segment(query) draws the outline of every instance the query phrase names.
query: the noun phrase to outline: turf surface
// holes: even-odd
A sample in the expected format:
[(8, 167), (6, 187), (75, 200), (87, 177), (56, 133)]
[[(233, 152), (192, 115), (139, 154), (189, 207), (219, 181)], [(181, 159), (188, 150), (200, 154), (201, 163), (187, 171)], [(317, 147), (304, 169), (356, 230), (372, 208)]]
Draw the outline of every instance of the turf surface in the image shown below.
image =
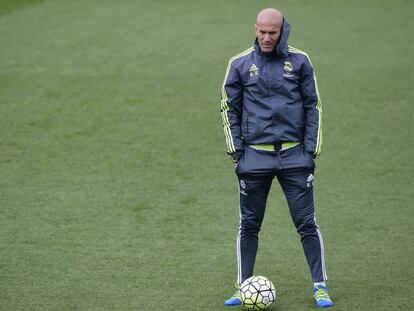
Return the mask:
[[(324, 1), (320, 0), (258, 1), (237, 0), (119, 1), (20, 1), (3, 0), (0, 7), (0, 310), (226, 310), (222, 302), (232, 292), (235, 275), (235, 240), (238, 222), (237, 187), (232, 165), (226, 155), (219, 111), (219, 93), (228, 58), (249, 47), (253, 39), (253, 25), (257, 12), (262, 8), (275, 5), (283, 11), (292, 26), (291, 45), (309, 52), (316, 70), (324, 109), (324, 144), (316, 175), (317, 216), (324, 235), (329, 282), (337, 310), (413, 310), (413, 177), (413, 98), (414, 46), (412, 38), (414, 4), (410, 1)], [(275, 181), (262, 231), (256, 272), (272, 279), (278, 291), (278, 300), (271, 310), (314, 310), (309, 275), (298, 237), (289, 218), (286, 204)]]

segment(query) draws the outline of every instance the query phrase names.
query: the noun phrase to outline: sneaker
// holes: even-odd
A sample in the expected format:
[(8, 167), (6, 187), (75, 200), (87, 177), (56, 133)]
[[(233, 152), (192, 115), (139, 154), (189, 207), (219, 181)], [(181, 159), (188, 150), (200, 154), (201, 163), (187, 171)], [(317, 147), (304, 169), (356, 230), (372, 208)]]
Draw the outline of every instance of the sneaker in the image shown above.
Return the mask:
[(225, 299), (224, 305), (227, 306), (237, 306), (242, 304), (240, 292), (239, 288), (233, 295), (233, 296), (226, 300)]
[(331, 299), (328, 293), (329, 289), (326, 287), (322, 285), (317, 285), (319, 286), (314, 287), (313, 291), (314, 295), (314, 298), (316, 302), (316, 306), (318, 307), (325, 308), (332, 307), (334, 304)]

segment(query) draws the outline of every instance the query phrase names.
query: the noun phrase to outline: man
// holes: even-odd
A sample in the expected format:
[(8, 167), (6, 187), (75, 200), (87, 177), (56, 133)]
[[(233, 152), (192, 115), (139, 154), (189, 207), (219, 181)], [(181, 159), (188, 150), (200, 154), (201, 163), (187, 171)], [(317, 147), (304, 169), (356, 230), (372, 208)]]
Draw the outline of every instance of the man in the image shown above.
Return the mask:
[[(255, 26), (256, 38), (254, 46), (230, 59), (225, 76), (222, 89), (221, 112), (228, 153), (236, 164), (236, 173), (239, 181), (240, 211), (240, 228), (237, 238), (238, 286), (252, 275), (258, 246), (258, 236), (264, 216), (267, 197), (275, 176), (278, 180), (287, 200), (292, 219), (299, 233), (314, 285), (313, 292), (317, 307), (331, 307), (333, 303), (329, 296), (325, 282), (327, 278), (325, 268), (323, 240), (314, 213), (314, 204), (313, 189), (315, 164), (314, 159), (320, 153), (322, 141), (321, 104), (312, 65), (307, 54), (287, 44), (290, 26), (279, 11), (270, 8), (259, 12)], [(241, 305), (240, 294), (238, 290), (232, 297), (224, 302), (226, 306)]]

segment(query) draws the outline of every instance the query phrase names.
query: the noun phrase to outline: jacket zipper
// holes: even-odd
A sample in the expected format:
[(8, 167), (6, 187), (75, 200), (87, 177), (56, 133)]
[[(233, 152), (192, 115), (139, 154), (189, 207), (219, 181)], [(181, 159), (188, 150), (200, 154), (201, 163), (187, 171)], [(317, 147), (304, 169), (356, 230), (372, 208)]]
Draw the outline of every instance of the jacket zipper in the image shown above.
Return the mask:
[(270, 59), (266, 57), (266, 65), (268, 68), (267, 73), (268, 73), (266, 81), (267, 85), (267, 90), (269, 98), (271, 93), (270, 90), (271, 73), (271, 71)]

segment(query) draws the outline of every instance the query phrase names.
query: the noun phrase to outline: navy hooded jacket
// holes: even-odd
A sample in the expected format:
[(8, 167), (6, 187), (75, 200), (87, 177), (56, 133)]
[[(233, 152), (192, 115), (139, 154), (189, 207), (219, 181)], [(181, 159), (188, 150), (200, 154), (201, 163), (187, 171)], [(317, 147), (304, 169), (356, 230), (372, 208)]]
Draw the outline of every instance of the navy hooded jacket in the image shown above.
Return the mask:
[(322, 109), (315, 77), (310, 59), (306, 53), (290, 46), (287, 43), (290, 30), (289, 24), (284, 20), (278, 45), (272, 53), (262, 53), (256, 37), (255, 45), (233, 57), (229, 61), (222, 88), (221, 113), (228, 154), (241, 155), (246, 145), (268, 144), (277, 145), (287, 142), (302, 142), (306, 151), (315, 155), (320, 153), (322, 141), (322, 124), (321, 119)]

